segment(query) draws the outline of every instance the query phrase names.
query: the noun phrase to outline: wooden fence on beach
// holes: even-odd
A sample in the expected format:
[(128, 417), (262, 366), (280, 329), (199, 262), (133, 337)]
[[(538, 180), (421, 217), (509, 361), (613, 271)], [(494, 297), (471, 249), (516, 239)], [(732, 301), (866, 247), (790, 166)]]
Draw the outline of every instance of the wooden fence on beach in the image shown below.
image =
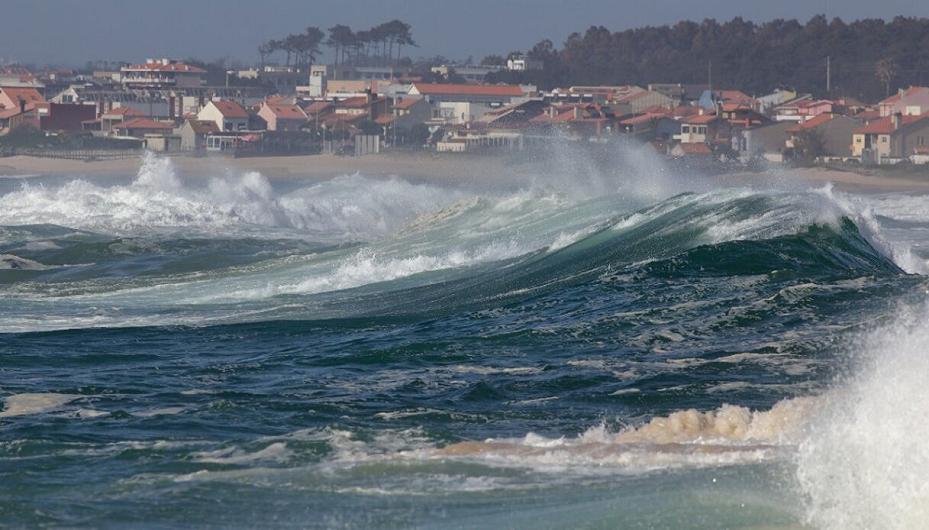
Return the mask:
[(101, 150), (88, 150), (84, 149), (72, 150), (43, 149), (33, 148), (22, 148), (6, 147), (0, 149), (0, 157), (16, 156), (18, 155), (35, 157), (83, 161), (93, 161), (116, 160), (136, 158), (142, 155), (145, 150), (139, 149)]

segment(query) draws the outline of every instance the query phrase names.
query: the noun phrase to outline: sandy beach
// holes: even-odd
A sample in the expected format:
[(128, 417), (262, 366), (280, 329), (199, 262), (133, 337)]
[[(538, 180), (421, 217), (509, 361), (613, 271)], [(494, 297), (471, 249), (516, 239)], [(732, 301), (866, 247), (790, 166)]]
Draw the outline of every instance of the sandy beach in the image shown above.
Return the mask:
[[(171, 160), (178, 174), (189, 177), (218, 176), (228, 172), (239, 173), (255, 171), (271, 179), (324, 179), (346, 174), (360, 173), (371, 177), (400, 176), (409, 180), (426, 180), (430, 181), (498, 178), (512, 171), (517, 162), (505, 157), (474, 156), (460, 155), (448, 157), (431, 154), (396, 153), (354, 157), (327, 155), (285, 156), (237, 158), (225, 156), (172, 156)], [(36, 175), (135, 175), (143, 162), (141, 158), (87, 162), (26, 156), (0, 157), (0, 176), (17, 177)]]
[[(172, 156), (171, 160), (179, 175), (194, 178), (255, 171), (273, 180), (295, 179), (323, 180), (341, 175), (358, 173), (373, 177), (397, 176), (415, 182), (470, 184), (481, 186), (514, 185), (531, 181), (533, 177), (551, 172), (551, 160), (520, 156), (493, 156), (423, 153), (390, 153), (360, 157), (344, 157), (332, 155), (321, 155), (236, 158), (225, 156)], [(822, 186), (830, 183), (838, 190), (860, 193), (898, 192), (929, 193), (929, 171), (924, 177), (876, 175), (822, 168), (772, 169), (763, 173), (751, 172), (728, 173), (710, 177), (723, 186), (751, 185), (761, 183), (789, 186), (800, 185)], [(0, 178), (20, 178), (36, 175), (130, 176), (137, 174), (142, 163), (142, 158), (88, 162), (23, 156), (0, 158)], [(571, 162), (561, 162), (562, 171), (571, 171)]]

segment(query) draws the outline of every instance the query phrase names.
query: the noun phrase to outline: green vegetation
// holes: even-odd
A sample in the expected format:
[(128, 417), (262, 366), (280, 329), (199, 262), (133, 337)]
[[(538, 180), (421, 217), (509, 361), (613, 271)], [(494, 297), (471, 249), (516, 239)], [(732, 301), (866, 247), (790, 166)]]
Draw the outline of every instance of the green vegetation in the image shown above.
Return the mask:
[[(929, 83), (929, 19), (898, 17), (890, 21), (868, 19), (847, 23), (838, 18), (829, 21), (823, 16), (816, 16), (805, 23), (780, 19), (760, 24), (738, 18), (722, 23), (710, 19), (699, 22), (684, 21), (671, 26), (649, 27), (612, 32), (601, 26), (590, 27), (586, 32), (571, 34), (559, 51), (546, 39), (527, 52), (529, 58), (544, 63), (543, 70), (523, 72), (501, 72), (491, 75), (492, 82), (532, 82), (544, 88), (574, 85), (612, 84), (684, 83), (707, 84), (712, 70), (712, 86), (738, 88), (752, 94), (761, 95), (778, 86), (787, 86), (822, 96), (852, 96), (871, 101), (884, 97), (896, 88)], [(832, 91), (826, 94), (826, 58), (831, 57)], [(496, 63), (497, 57), (487, 58)]]
[(328, 37), (318, 27), (310, 26), (302, 34), (291, 34), (279, 40), (270, 40), (259, 45), (258, 50), (262, 65), (273, 53), (281, 51), (286, 53), (285, 65), (290, 66), (292, 57), (294, 66), (306, 69), (321, 52), (320, 46), (324, 44), (333, 49), (336, 64), (345, 63), (360, 65), (385, 65), (400, 62), (403, 46), (417, 46), (412, 36), (410, 25), (399, 20), (392, 20), (365, 30), (353, 31), (349, 26), (338, 24), (328, 29)]

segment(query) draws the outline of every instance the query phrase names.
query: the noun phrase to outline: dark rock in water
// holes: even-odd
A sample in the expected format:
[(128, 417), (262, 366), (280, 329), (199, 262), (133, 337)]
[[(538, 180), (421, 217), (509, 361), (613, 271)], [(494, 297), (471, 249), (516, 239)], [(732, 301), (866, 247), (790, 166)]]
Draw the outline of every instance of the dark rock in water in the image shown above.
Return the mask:
[(35, 261), (23, 258), (10, 254), (0, 254), (0, 270), (43, 270), (47, 268), (43, 265)]

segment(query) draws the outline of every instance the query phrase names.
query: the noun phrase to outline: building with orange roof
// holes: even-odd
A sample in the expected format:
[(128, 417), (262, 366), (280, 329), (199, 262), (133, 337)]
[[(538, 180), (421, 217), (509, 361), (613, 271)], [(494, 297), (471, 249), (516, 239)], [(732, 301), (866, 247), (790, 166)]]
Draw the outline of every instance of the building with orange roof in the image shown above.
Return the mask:
[(836, 114), (821, 114), (813, 118), (793, 125), (786, 130), (788, 137), (785, 143), (786, 149), (790, 150), (800, 145), (803, 137), (814, 133), (821, 141), (823, 150), (822, 156), (842, 159), (846, 159), (853, 156), (852, 147), (853, 132), (863, 126), (863, 121), (857, 118)]
[(203, 121), (213, 121), (221, 131), (242, 131), (248, 129), (249, 115), (245, 108), (235, 101), (227, 100), (210, 100), (197, 114), (197, 119)]
[(266, 101), (261, 106), (257, 113), (267, 124), (267, 130), (271, 131), (290, 132), (299, 131), (307, 122), (307, 115), (303, 109), (295, 104), (277, 103)]
[(45, 99), (35, 88), (29, 87), (0, 87), (0, 111), (8, 111), (13, 109), (22, 112), (36, 108), (37, 104), (42, 104), (47, 103)]
[(929, 145), (929, 113), (920, 115), (908, 115), (896, 114), (872, 121), (863, 126), (854, 129), (851, 150), (853, 156), (858, 157), (865, 163), (893, 163), (908, 157), (913, 153), (915, 148)]
[(174, 123), (158, 121), (142, 117), (144, 118), (134, 118), (121, 123), (115, 126), (113, 130), (117, 136), (128, 136), (143, 139), (146, 134), (163, 134), (172, 132), (174, 128)]
[(39, 129), (41, 116), (47, 115), (47, 102), (35, 88), (29, 87), (0, 87), (0, 130), (8, 131), (21, 125), (29, 124)]
[(728, 141), (730, 130), (729, 123), (716, 115), (711, 113), (700, 114), (684, 117), (680, 119), (680, 133), (672, 138), (682, 143), (701, 143), (714, 144)]
[(922, 87), (917, 86), (899, 90), (898, 93), (887, 98), (878, 103), (878, 108), (882, 117), (888, 117), (896, 114), (900, 114), (905, 116), (920, 115), (929, 112), (929, 87)]

